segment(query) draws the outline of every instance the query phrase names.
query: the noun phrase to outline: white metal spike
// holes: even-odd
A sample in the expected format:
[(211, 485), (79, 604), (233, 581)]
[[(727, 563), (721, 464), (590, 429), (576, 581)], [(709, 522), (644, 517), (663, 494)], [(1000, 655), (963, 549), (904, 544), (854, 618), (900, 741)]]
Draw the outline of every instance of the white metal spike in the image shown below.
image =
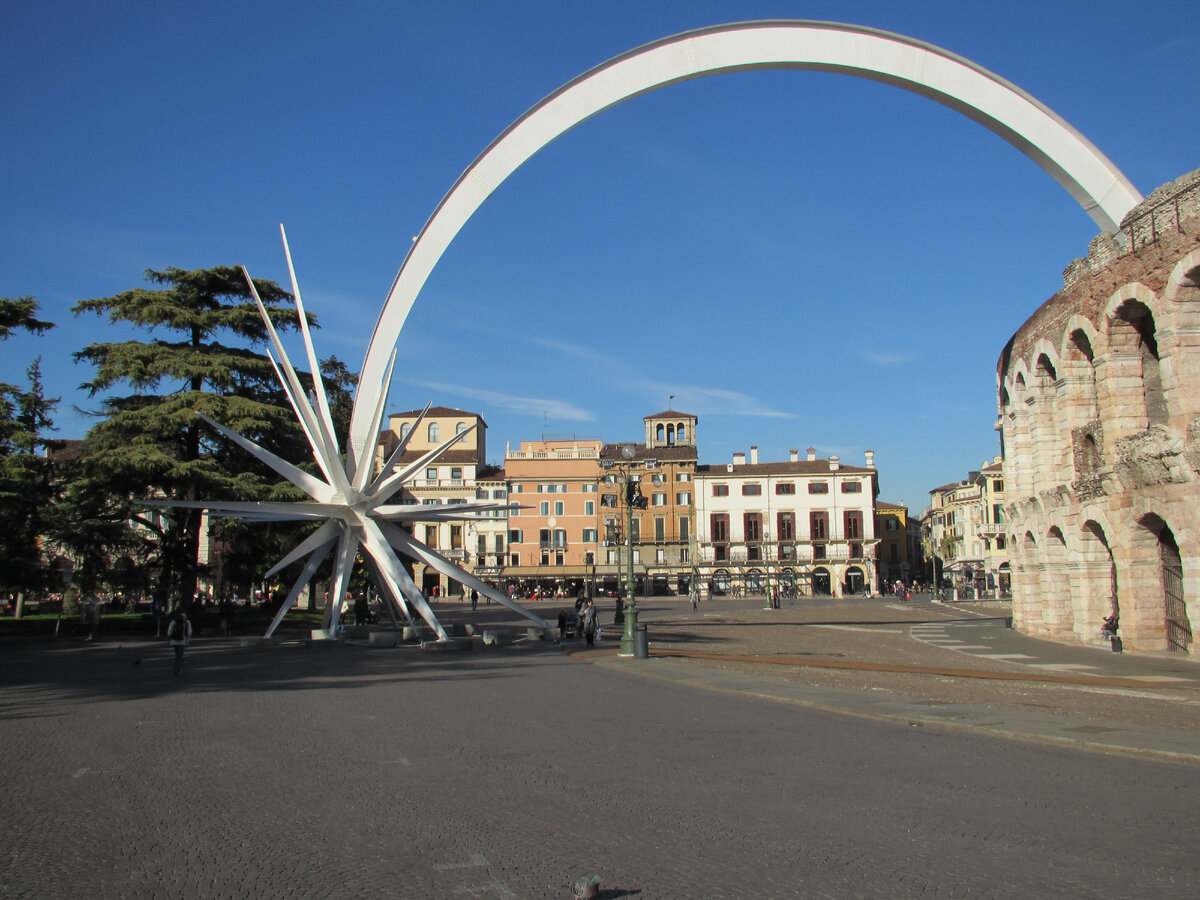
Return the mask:
[(407, 434), (402, 437), (397, 447), (384, 465), (381, 471), (372, 483), (367, 492), (373, 493), (377, 491), (382, 483), (388, 478), (391, 471), (405, 451), (413, 435), (433, 404), (431, 400), (418, 416)]
[(296, 275), (285, 229), (281, 222), (280, 231), (293, 292), (293, 296), (299, 318), (299, 325), (313, 379), (314, 391), (317, 401), (317, 407), (332, 444), (331, 448), (335, 457), (340, 456), (336, 432), (329, 405), (328, 398), (320, 371), (320, 367), (303, 303)]
[(305, 555), (320, 549), (327, 551), (338, 537), (339, 526), (346, 527), (342, 522), (330, 519), (326, 521), (312, 534), (299, 545), (261, 576), (262, 580), (268, 579)]
[(285, 387), (290, 387), (289, 396), (298, 415), (307, 426), (306, 430), (310, 435), (310, 441), (326, 462), (321, 467), (330, 478), (332, 484), (339, 490), (348, 494), (350, 487), (339, 455), (331, 444), (332, 437), (325, 432), (324, 424), (310, 405), (296, 372), (247, 270), (243, 265), (242, 270), (265, 325), (273, 347), (279, 359), (276, 370), (282, 370)]
[(334, 494), (333, 487), (319, 480), (250, 440), (222, 425), (205, 415), (198, 413), (198, 417), (223, 435), (272, 468), (280, 475), (319, 502), (328, 502)]
[(388, 396), (387, 386), (390, 382), (396, 358), (396, 350), (392, 350), (385, 378), (385, 387), (379, 397), (372, 419), (372, 440), (364, 443), (357, 460), (354, 478), (354, 485), (357, 490), (362, 491), (371, 475), (372, 468), (371, 463), (380, 430)]

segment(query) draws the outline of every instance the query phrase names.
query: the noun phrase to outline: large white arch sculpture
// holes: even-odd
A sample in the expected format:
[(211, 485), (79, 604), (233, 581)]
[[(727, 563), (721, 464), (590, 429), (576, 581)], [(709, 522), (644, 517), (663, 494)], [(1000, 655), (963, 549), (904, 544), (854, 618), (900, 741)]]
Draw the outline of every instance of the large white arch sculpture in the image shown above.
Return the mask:
[(970, 61), (932, 45), (888, 32), (837, 23), (802, 21), (761, 21), (723, 25), (684, 33), (643, 46), (600, 65), (560, 88), (520, 117), (473, 162), (445, 196), (410, 249), (387, 298), (364, 359), (351, 425), (351, 445), (356, 455), (373, 438), (373, 418), (393, 347), (416, 297), (450, 242), (483, 201), (529, 158), (564, 133), (593, 116), (632, 97), (680, 81), (723, 72), (765, 68), (791, 68), (838, 72), (891, 84), (932, 99), (979, 122), (1037, 162), (1077, 200), (1103, 230), (1116, 231), (1123, 216), (1143, 198), (1130, 182), (1103, 154), (1058, 115), (1014, 85)]

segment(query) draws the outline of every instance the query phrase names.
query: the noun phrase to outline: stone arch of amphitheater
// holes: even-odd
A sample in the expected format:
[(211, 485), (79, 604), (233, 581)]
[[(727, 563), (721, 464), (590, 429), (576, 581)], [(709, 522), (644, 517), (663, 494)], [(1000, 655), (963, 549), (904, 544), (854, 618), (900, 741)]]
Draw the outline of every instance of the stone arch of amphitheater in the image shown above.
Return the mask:
[(1200, 179), (1198, 170), (1157, 191), (1125, 216), (1118, 230), (1093, 239), (1088, 256), (1066, 268), (1064, 288), (1036, 312), (1013, 337), (998, 364), (998, 396), (1008, 498), (1008, 530), (1019, 575), (1013, 585), (1015, 625), (1025, 631), (1056, 639), (1095, 641), (1103, 617), (1118, 612), (1124, 644), (1134, 650), (1193, 653), (1192, 625), (1200, 619), (1200, 393)]

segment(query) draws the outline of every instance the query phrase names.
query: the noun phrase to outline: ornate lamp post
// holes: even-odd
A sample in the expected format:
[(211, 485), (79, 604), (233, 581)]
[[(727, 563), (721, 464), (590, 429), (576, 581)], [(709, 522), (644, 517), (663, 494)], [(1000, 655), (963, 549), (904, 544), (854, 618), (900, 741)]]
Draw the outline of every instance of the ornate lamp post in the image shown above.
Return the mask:
[[(634, 657), (634, 639), (637, 623), (637, 615), (633, 566), (633, 513), (635, 509), (644, 509), (648, 504), (646, 498), (642, 496), (639, 484), (632, 477), (632, 471), (635, 467), (636, 448), (632, 445), (626, 444), (620, 447), (621, 461), (603, 460), (601, 465), (607, 469), (619, 469), (618, 475), (607, 477), (623, 486), (623, 500), (625, 516), (624, 531), (626, 558), (625, 596), (623, 613), (624, 625), (618, 656)], [(657, 467), (657, 460), (644, 460), (647, 470)]]

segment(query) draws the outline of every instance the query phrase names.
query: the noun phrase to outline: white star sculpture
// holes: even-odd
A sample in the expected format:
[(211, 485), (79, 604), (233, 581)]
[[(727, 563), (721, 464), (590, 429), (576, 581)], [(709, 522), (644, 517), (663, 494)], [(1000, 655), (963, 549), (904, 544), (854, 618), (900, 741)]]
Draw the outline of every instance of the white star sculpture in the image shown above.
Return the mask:
[[(337, 627), (352, 568), (359, 546), (383, 592), (393, 624), (398, 624), (397, 613), (413, 625), (413, 609), (444, 642), (450, 639), (420, 590), (398, 559), (397, 552), (420, 562), (511, 609), (545, 628), (548, 623), (422, 543), (400, 526), (407, 523), (478, 519), (488, 511), (520, 509), (519, 504), (471, 503), (437, 506), (387, 503), (401, 488), (475, 428), (468, 428), (402, 468), (391, 473), (428, 410), (428, 405), (376, 476), (372, 477), (375, 444), (365, 440), (357, 450), (340, 451), (285, 232), (280, 226), (299, 323), (313, 380), (313, 394), (307, 396), (245, 267), (241, 267), (266, 327), (274, 353), (266, 351), (310, 444), (324, 479), (311, 475), (241, 435), (201, 414), (200, 418), (305, 492), (312, 499), (298, 502), (195, 501), (159, 501), (156, 505), (206, 509), (211, 516), (229, 516), (255, 521), (324, 521), (320, 527), (262, 576), (268, 578), (307, 555), (308, 560), (267, 631), (269, 638), (330, 551), (334, 551), (334, 573), (323, 625), (331, 634)], [(365, 392), (365, 396), (377, 396), (369, 434), (378, 436), (396, 353), (394, 348), (380, 389)]]

